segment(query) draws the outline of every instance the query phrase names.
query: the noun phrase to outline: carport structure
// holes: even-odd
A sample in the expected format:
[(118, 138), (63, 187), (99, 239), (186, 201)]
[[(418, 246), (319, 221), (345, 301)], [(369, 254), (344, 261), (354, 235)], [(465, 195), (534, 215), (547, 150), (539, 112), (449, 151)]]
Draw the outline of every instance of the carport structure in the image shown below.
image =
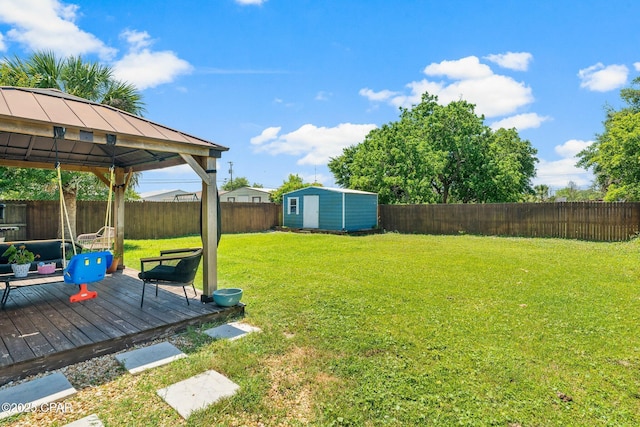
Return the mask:
[(114, 250), (121, 253), (124, 246), (125, 190), (133, 173), (146, 171), (184, 164), (188, 164), (202, 180), (203, 293), (201, 299), (206, 302), (210, 301), (213, 291), (217, 289), (217, 249), (218, 233), (216, 173), (216, 161), (228, 148), (111, 107), (67, 94), (58, 90), (9, 87), (0, 87), (0, 166), (53, 169), (58, 160), (63, 170), (92, 172), (108, 186), (108, 170), (113, 164), (115, 168), (113, 225), (116, 231)]

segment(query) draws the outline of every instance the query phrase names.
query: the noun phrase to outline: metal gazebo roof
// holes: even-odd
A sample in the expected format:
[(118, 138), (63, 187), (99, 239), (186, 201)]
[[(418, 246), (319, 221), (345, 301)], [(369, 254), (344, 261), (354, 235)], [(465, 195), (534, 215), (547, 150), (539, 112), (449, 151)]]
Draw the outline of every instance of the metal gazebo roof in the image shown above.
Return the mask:
[(63, 170), (94, 172), (107, 185), (111, 184), (103, 175), (111, 166), (115, 165), (114, 206), (115, 250), (121, 252), (124, 246), (124, 192), (132, 172), (139, 172), (187, 163), (201, 177), (203, 185), (202, 197), (203, 289), (202, 302), (212, 302), (212, 293), (217, 287), (217, 218), (216, 161), (228, 148), (125, 112), (118, 109), (66, 94), (58, 90), (9, 87), (0, 87), (0, 166), (52, 169), (58, 162)]
[(0, 86), (0, 164), (7, 166), (50, 168), (54, 166), (57, 158), (63, 169), (86, 171), (109, 168), (114, 160), (115, 166), (136, 172), (167, 167), (186, 163), (185, 155), (219, 158), (228, 148), (125, 112), (115, 108), (70, 95), (54, 89), (37, 89)]

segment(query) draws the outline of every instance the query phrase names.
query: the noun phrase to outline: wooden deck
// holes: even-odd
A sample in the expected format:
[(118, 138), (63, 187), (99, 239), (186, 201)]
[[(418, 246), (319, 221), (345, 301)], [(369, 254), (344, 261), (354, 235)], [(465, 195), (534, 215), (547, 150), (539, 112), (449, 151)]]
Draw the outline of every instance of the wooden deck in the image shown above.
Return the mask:
[(10, 381), (124, 349), (134, 344), (165, 337), (185, 329), (190, 325), (197, 325), (244, 314), (244, 305), (226, 308), (212, 304), (201, 304), (199, 295), (194, 296), (192, 287), (187, 289), (191, 305), (187, 304), (181, 287), (161, 287), (157, 299), (155, 295), (155, 286), (146, 286), (144, 306), (140, 308), (142, 282), (138, 279), (136, 270), (126, 269), (113, 275), (107, 275), (103, 281), (89, 285), (89, 289), (99, 292), (97, 298), (73, 304), (69, 302), (69, 296), (77, 292), (78, 286), (60, 283), (23, 287), (12, 290), (4, 309), (0, 311), (0, 386)]

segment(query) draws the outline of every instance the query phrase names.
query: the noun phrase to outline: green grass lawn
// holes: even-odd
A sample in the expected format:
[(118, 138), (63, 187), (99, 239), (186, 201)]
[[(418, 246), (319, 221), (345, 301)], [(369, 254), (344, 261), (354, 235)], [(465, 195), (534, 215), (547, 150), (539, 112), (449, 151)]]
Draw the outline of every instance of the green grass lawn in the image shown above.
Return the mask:
[[(218, 253), (219, 287), (241, 287), (245, 290), (246, 321), (264, 330), (234, 342), (204, 341), (190, 351), (190, 357), (132, 379), (128, 375), (98, 387), (104, 397), (120, 389), (127, 398), (96, 403), (95, 412), (109, 425), (181, 425), (179, 416), (160, 402), (154, 390), (212, 368), (241, 385), (238, 395), (192, 416), (186, 425), (296, 425), (405, 426), (409, 425), (584, 426), (640, 426), (640, 266), (638, 256), (640, 242), (598, 243), (560, 240), (387, 234), (358, 237), (311, 234), (267, 233), (222, 236)], [(126, 241), (126, 264), (137, 269), (139, 257), (156, 255), (160, 248), (198, 246), (197, 236), (163, 241)]]

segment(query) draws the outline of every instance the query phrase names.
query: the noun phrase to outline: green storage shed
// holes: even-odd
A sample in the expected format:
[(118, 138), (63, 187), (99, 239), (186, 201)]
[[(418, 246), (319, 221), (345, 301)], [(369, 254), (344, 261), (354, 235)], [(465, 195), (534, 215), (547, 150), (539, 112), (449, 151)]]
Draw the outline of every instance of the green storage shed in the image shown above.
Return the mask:
[(376, 228), (378, 224), (378, 195), (374, 193), (348, 189), (311, 186), (283, 194), (283, 225), (292, 228), (298, 228), (343, 231), (356, 231)]

